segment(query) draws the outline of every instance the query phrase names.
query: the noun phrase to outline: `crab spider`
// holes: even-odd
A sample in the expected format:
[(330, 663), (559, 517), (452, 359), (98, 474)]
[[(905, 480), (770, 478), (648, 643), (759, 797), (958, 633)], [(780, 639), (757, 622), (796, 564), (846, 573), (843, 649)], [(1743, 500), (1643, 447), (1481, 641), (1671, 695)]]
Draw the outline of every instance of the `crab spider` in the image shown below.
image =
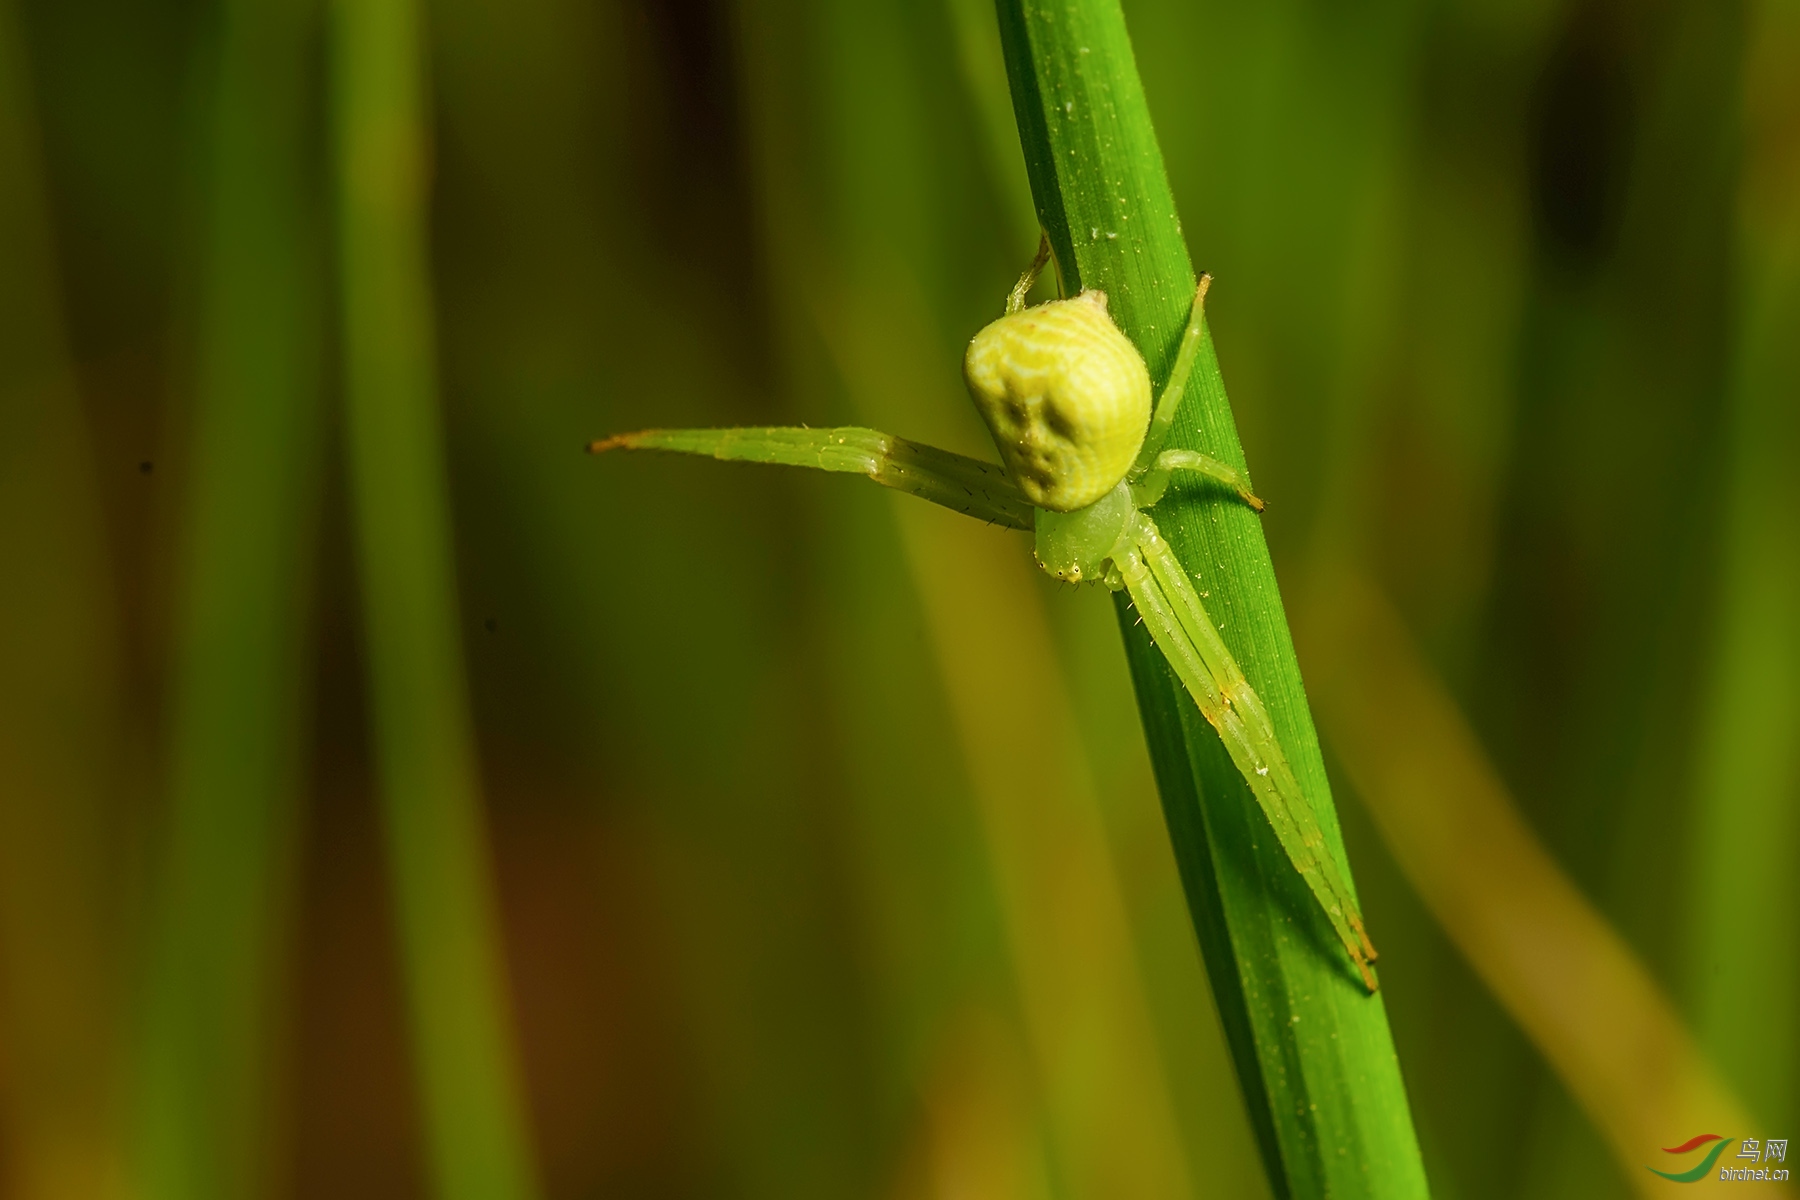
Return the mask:
[(1110, 319), (1105, 293), (1088, 289), (1076, 297), (1027, 307), (1024, 300), (1049, 257), (1048, 239), (1009, 295), (1004, 314), (975, 335), (964, 357), (964, 379), (1004, 463), (996, 465), (867, 429), (748, 428), (640, 431), (596, 440), (587, 450), (649, 449), (852, 473), (997, 525), (1034, 533), (1036, 561), (1060, 581), (1097, 582), (1128, 593), (1150, 635), (1224, 746), (1371, 992), (1378, 986), (1370, 965), (1376, 958), (1348, 883), (1338, 868), (1265, 708), (1221, 638), (1190, 578), (1146, 510), (1160, 499), (1175, 473), (1189, 473), (1215, 481), (1260, 513), (1264, 508), (1241, 471), (1201, 453), (1164, 448), (1201, 345), (1204, 300), (1211, 279), (1202, 275), (1171, 376), (1154, 405), (1144, 358)]

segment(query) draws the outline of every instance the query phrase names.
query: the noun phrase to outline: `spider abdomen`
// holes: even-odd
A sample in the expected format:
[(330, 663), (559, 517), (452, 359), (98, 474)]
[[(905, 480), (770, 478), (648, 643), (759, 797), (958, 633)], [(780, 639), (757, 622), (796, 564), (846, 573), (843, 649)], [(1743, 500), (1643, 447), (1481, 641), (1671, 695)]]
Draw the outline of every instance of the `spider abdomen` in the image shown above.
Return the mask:
[(1151, 412), (1151, 384), (1142, 356), (1111, 320), (1103, 291), (1084, 291), (1078, 298), (1050, 302), (1001, 317), (975, 334), (965, 355), (964, 374), (970, 393), (1013, 479), (1034, 506), (1058, 512), (1070, 512), (1090, 505), (1111, 491), (1129, 471), (1145, 436)]

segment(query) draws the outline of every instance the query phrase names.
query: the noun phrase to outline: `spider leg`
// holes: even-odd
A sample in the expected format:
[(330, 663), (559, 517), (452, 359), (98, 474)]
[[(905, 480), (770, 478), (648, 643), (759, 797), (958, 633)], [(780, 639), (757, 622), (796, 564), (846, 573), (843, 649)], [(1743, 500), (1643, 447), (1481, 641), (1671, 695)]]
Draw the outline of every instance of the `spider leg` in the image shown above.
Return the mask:
[(1034, 528), (1034, 509), (999, 466), (868, 429), (850, 427), (819, 429), (784, 427), (639, 431), (596, 440), (585, 447), (590, 454), (617, 449), (644, 449), (709, 456), (719, 460), (777, 464), (864, 475), (875, 482), (1000, 526), (1029, 531)]
[(1205, 337), (1204, 318), (1204, 301), (1212, 279), (1204, 272), (1199, 279), (1195, 297), (1174, 365), (1155, 406), (1154, 413), (1133, 470), (1133, 474), (1141, 474), (1150, 470), (1159, 455), (1172, 427)]
[(1041, 230), (1039, 246), (1032, 261), (1009, 294), (1004, 311), (1008, 316), (1020, 312), (1026, 307), (1026, 299), (1036, 282), (1043, 268), (1051, 257), (1052, 249), (1047, 232)]
[(1133, 543), (1115, 562), (1143, 622), (1207, 720), (1219, 734), (1232, 761), (1246, 781), (1290, 859), (1318, 901), (1370, 991), (1378, 984), (1369, 965), (1377, 956), (1367, 936), (1356, 901), (1327, 846), (1320, 825), (1285, 756), (1267, 712), (1223, 642), (1181, 565), (1150, 519), (1140, 514)]
[(1161, 452), (1154, 460), (1150, 468), (1133, 486), (1140, 507), (1146, 507), (1160, 500), (1174, 472), (1181, 471), (1196, 473), (1219, 484), (1232, 491), (1255, 511), (1261, 514), (1267, 505), (1252, 492), (1246, 474), (1222, 461), (1196, 451), (1174, 449)]

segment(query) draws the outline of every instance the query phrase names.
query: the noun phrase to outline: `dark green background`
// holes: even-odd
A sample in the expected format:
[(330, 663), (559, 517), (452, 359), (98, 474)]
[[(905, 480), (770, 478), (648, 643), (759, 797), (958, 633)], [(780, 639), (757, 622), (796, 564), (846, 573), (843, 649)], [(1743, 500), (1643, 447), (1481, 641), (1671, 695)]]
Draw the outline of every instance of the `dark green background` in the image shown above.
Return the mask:
[[(429, 5), (431, 261), (463, 640), (529, 1126), (547, 1196), (925, 1196), (960, 1171), (997, 1195), (1076, 1195), (1112, 1121), (1147, 1134), (1198, 1196), (1253, 1196), (1264, 1186), (1182, 904), (1107, 599), (1028, 576), (1025, 545), (847, 481), (659, 458), (586, 459), (587, 438), (651, 424), (856, 423), (987, 455), (956, 376), (960, 344), (994, 314), (1036, 239), (990, 11), (977, 0), (437, 0)], [(1675, 998), (1763, 1128), (1717, 1133), (1789, 1136), (1797, 1116), (1800, 619), (1800, 94), (1792, 0), (1126, 2), (1126, 15), (1194, 261), (1215, 276), (1207, 309), (1284, 584), (1322, 550), (1361, 562), (1396, 604), (1544, 844)], [(295, 739), (291, 804), (250, 789), (236, 815), (270, 810), (266, 922), (207, 926), (267, 984), (204, 1030), (259, 1029), (247, 1097), (216, 1124), (219, 1153), (249, 1160), (240, 1195), (422, 1195), (427, 1177), (376, 805), (342, 433), (325, 13), (292, 2), (284, 47), (305, 99), (244, 185), (299, 233), (259, 242), (218, 229), (222, 10), (202, 1), (0, 0), (0, 1196), (124, 1196), (159, 1133), (134, 1076), (154, 1060), (204, 1091), (214, 1068), (152, 1040), (145, 1001), (169, 891), (210, 887), (166, 861), (177, 762), (227, 772), (235, 734), (178, 715), (177, 681), (217, 627), (183, 608), (196, 580), (249, 568), (196, 551), (195, 429), (221, 338), (312, 398), (319, 430), (261, 450), (291, 478), (292, 529), (262, 544), (288, 583), (257, 619), (296, 639), (294, 679), (246, 657)], [(1346, 780), (1339, 801), (1434, 1194), (1446, 1198), (1627, 1195), (1608, 1149), (1402, 880)], [(231, 274), (285, 302), (238, 324), (210, 319), (207, 297)], [(1067, 932), (1094, 895), (1120, 917)], [(1082, 1078), (1144, 1086), (1084, 1094)], [(988, 669), (994, 645), (1031, 657)]]

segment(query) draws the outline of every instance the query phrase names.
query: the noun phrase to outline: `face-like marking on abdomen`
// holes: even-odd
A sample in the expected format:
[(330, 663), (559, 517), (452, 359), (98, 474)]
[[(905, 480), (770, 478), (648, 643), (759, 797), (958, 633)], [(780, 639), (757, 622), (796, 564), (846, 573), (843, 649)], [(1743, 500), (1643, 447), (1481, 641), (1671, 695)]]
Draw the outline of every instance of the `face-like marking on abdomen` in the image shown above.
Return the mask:
[(1151, 387), (1147, 370), (1136, 348), (1111, 321), (1103, 292), (1089, 291), (1072, 300), (1054, 301), (998, 318), (973, 338), (965, 355), (964, 374), (970, 393), (1016, 483), (1035, 506), (1066, 513), (1082, 508), (1105, 496), (1129, 471), (1145, 435), (1151, 413)]

